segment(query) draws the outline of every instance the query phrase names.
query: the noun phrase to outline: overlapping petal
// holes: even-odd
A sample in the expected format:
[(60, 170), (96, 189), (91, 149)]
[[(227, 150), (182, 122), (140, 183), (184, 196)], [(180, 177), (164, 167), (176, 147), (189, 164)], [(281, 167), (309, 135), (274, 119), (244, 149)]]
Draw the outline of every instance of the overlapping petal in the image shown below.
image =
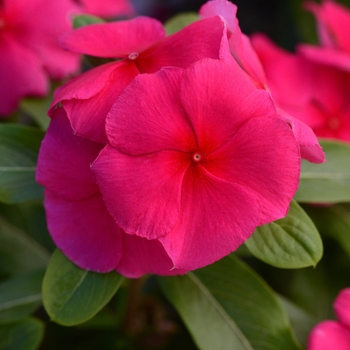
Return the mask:
[(212, 151), (226, 143), (238, 129), (244, 123), (253, 116), (257, 115), (262, 116), (275, 116), (275, 107), (267, 92), (263, 90), (258, 89), (249, 81), (244, 73), (232, 58), (226, 65), (219, 61), (204, 59), (185, 71), (180, 92), (182, 106), (188, 115), (199, 145), (204, 153)]
[(332, 349), (343, 350), (350, 350), (350, 330), (338, 322), (334, 321), (324, 321), (316, 326), (312, 331), (309, 337), (307, 350), (328, 350)]
[(342, 324), (348, 328), (350, 333), (350, 288), (345, 288), (339, 293), (333, 305), (336, 314), (338, 319)]
[(110, 144), (116, 148), (127, 154), (136, 155), (164, 150), (180, 150), (185, 151), (189, 148), (194, 148), (196, 143), (186, 115), (183, 111), (178, 94), (179, 84), (183, 69), (171, 68), (152, 75), (140, 75), (128, 86), (112, 108), (107, 118), (107, 124), (106, 128)]
[(132, 156), (126, 155), (107, 145), (92, 166), (96, 179), (108, 208), (115, 221), (128, 233), (151, 239), (158, 238), (167, 234), (176, 224), (180, 210), (181, 186), (182, 180), (188, 166), (185, 153), (165, 150), (161, 152), (151, 153), (138, 156)]
[(260, 206), (259, 199), (245, 187), (222, 180), (210, 174), (203, 167), (189, 167), (182, 185), (181, 212), (178, 222), (174, 229), (165, 236), (159, 239), (176, 267), (191, 270), (199, 268), (218, 260), (236, 249), (251, 235), (258, 223), (260, 215)]
[(74, 135), (67, 118), (65, 112), (62, 108), (56, 108), (48, 130), (42, 143), (39, 155), (36, 176), (38, 182), (57, 195), (68, 200), (78, 200), (89, 197), (99, 191), (90, 169), (90, 165), (97, 156), (103, 145), (91, 141)]
[(122, 230), (117, 226), (112, 218), (109, 214), (99, 193), (89, 197), (78, 200), (67, 200), (46, 189), (44, 202), (47, 218), (48, 228), (55, 243), (60, 250), (71, 260), (80, 267), (84, 269), (100, 272), (107, 272), (116, 268), (123, 253), (122, 244)]
[(107, 23), (102, 23), (81, 27), (73, 31), (67, 33), (60, 38), (61, 46), (70, 51), (86, 54), (98, 57), (115, 58), (125, 58), (132, 53), (139, 53), (160, 40), (165, 36), (165, 31), (161, 23), (157, 20), (152, 18), (140, 16), (130, 20)]
[(84, 12), (97, 16), (105, 18), (118, 16), (123, 15), (133, 15), (135, 11), (134, 10), (130, 1), (128, 0), (79, 0), (79, 3), (82, 8)]

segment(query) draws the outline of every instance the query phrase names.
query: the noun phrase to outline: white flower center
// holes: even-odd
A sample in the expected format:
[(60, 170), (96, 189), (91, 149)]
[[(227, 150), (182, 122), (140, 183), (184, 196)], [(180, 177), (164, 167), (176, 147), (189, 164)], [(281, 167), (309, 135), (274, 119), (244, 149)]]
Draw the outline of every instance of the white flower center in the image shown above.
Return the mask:
[(139, 53), (135, 52), (131, 53), (130, 53), (128, 57), (128, 59), (133, 60), (137, 59), (137, 58), (139, 55)]

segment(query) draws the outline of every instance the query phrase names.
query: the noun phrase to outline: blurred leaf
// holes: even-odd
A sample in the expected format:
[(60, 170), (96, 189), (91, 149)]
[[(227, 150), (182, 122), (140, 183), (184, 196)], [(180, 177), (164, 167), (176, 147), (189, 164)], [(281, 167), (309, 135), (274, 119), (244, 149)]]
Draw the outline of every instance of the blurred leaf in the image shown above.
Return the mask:
[(299, 188), (296, 194), (295, 198), (298, 202), (325, 203), (345, 202), (350, 200), (350, 145), (342, 142), (321, 140), (320, 144), (325, 152), (326, 156), (326, 162), (322, 164), (316, 164), (304, 161), (303, 160)]
[(190, 24), (200, 19), (198, 14), (194, 12), (184, 12), (186, 13), (181, 13), (176, 15), (168, 20), (164, 25), (166, 32), (167, 36), (177, 32), (185, 27)]
[(56, 250), (51, 259), (46, 272), (43, 283), (43, 298), (44, 306), (52, 321), (68, 326), (76, 325), (85, 322), (90, 319), (107, 304), (120, 286), (124, 278), (113, 271), (107, 274), (102, 274), (80, 269), (66, 258), (59, 250)]
[(52, 93), (45, 98), (27, 98), (22, 100), (20, 104), (20, 109), (29, 115), (37, 124), (41, 130), (46, 131), (48, 127), (50, 120), (47, 113), (52, 101)]
[(33, 318), (29, 318), (20, 322), (8, 325), (0, 325), (0, 350), (36, 350), (39, 346), (43, 337), (44, 330), (44, 326), (42, 322)]
[(309, 214), (322, 233), (333, 238), (333, 239), (337, 240), (340, 245), (344, 250), (350, 258), (350, 203), (341, 203), (343, 204), (338, 204), (327, 207), (323, 207), (315, 206), (306, 208)]
[(27, 234), (0, 217), (0, 272), (8, 274), (15, 274), (43, 268), (45, 268), (49, 260), (49, 253), (39, 244)]
[(7, 203), (14, 203), (34, 199), (39, 199), (43, 198), (43, 190), (41, 186), (35, 182), (35, 178), (36, 162), (39, 149), (44, 133), (37, 129), (19, 125), (5, 124), (0, 124), (0, 201)]
[(6, 281), (0, 285), (0, 324), (16, 321), (29, 315), (36, 310), (41, 303), (42, 298), (41, 293), (42, 280), (44, 275), (44, 270), (39, 271), (35, 271), (28, 274), (14, 277)]
[(73, 21), (73, 25), (74, 29), (88, 25), (100, 23), (104, 23), (105, 21), (102, 19), (98, 17), (91, 15), (87, 15), (83, 14), (85, 15), (79, 15), (74, 17)]
[(298, 306), (288, 299), (281, 296), (279, 298), (287, 312), (289, 316), (290, 321), (295, 334), (299, 342), (305, 347), (306, 347), (309, 334), (311, 330), (317, 322), (307, 311)]
[(160, 283), (166, 296), (175, 307), (201, 350), (224, 349), (285, 350), (296, 350), (300, 348), (293, 336), (287, 316), (276, 295), (262, 279), (252, 270), (232, 255), (209, 266), (183, 276), (159, 278)]
[(294, 201), (292, 201), (288, 215), (284, 218), (263, 226), (258, 227), (254, 233), (245, 243), (251, 253), (261, 260), (273, 266), (281, 268), (298, 268), (310, 266), (315, 266), (321, 258), (323, 253), (323, 247), (321, 238), (315, 226), (312, 221), (300, 206)]

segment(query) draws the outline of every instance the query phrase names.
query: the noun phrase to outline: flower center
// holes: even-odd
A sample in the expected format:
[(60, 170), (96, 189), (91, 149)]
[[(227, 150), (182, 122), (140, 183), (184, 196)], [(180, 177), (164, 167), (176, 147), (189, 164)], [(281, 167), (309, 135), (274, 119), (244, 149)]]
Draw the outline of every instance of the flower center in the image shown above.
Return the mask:
[(196, 152), (195, 152), (192, 157), (193, 161), (197, 163), (201, 161), (202, 159), (202, 155), (200, 153)]
[(131, 53), (130, 53), (128, 57), (128, 59), (133, 60), (137, 59), (137, 58), (139, 55), (139, 53), (135, 52)]

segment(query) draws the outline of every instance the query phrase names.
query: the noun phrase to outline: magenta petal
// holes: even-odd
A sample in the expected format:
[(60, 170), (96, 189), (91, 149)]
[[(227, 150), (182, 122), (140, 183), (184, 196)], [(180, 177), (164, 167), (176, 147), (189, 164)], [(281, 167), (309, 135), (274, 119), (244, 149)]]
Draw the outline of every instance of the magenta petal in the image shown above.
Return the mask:
[(89, 166), (97, 156), (102, 147), (102, 145), (90, 141), (74, 135), (64, 111), (61, 107), (54, 110), (50, 125), (41, 146), (38, 161), (36, 177), (38, 182), (47, 188), (51, 191), (68, 200), (76, 200), (88, 197), (99, 191), (96, 184)]
[(181, 100), (183, 106), (189, 117), (198, 141), (199, 147), (204, 147), (203, 151), (210, 152), (224, 144), (230, 138), (237, 129), (249, 119), (256, 116), (275, 116), (275, 107), (267, 92), (256, 88), (233, 59), (228, 62), (205, 59), (186, 69), (182, 82), (180, 90)]
[[(106, 79), (106, 82), (100, 81), (100, 88), (102, 89), (89, 99), (85, 99), (81, 100), (73, 98), (61, 101), (63, 106), (71, 123), (72, 128), (77, 135), (85, 137), (96, 142), (107, 143), (106, 131), (105, 130), (106, 117), (112, 106), (124, 89), (138, 73), (136, 66), (132, 63), (124, 62), (119, 64), (115, 64), (115, 68)], [(89, 79), (85, 76), (79, 83), (81, 89), (85, 90), (96, 89), (97, 83), (92, 80), (96, 73), (88, 75)], [(77, 79), (74, 85), (78, 85)], [(62, 89), (60, 94), (62, 97)], [(72, 86), (68, 88), (71, 90)]]
[(107, 145), (92, 166), (93, 170), (109, 211), (116, 221), (126, 232), (150, 239), (154, 239), (165, 235), (174, 227), (178, 219), (180, 207), (181, 185), (184, 174), (188, 165), (184, 158), (183, 152), (166, 151), (146, 154), (139, 156), (131, 156), (125, 155)]
[(32, 52), (20, 44), (10, 36), (2, 34), (0, 44), (0, 77), (1, 81), (0, 86), (0, 93), (1, 97), (0, 102), (0, 115), (5, 116), (11, 113), (16, 108), (18, 103), (21, 98), (32, 95), (35, 96), (43, 96), (48, 93), (49, 86), (47, 75), (43, 69), (40, 59)]
[(337, 67), (345, 70), (349, 72), (350, 70), (350, 52), (347, 52), (336, 49), (319, 47), (314, 46), (305, 44), (300, 44), (302, 45), (298, 45), (298, 52), (308, 59), (313, 61), (317, 63), (329, 65)]
[(80, 267), (84, 269), (100, 272), (107, 272), (116, 268), (122, 255), (122, 240), (121, 236), (122, 232), (109, 214), (99, 193), (93, 196), (77, 201), (71, 201), (63, 199), (46, 189), (45, 194), (45, 206), (47, 217), (49, 231), (57, 247), (71, 260)]
[(316, 326), (312, 331), (309, 336), (307, 349), (310, 350), (350, 350), (350, 330), (342, 325), (338, 322), (334, 321), (324, 321)]
[(79, 0), (79, 2), (82, 6), (84, 12), (97, 16), (102, 17), (114, 17), (122, 15), (134, 15), (134, 10), (129, 0)]
[(262, 225), (276, 220), (286, 216), (291, 201), (298, 187), (300, 170), (300, 155), (295, 139), (289, 126), (277, 118), (256, 117), (246, 122), (225, 146), (210, 154), (206, 167), (209, 172), (226, 181), (240, 185), (255, 194), (261, 204), (262, 213), (258, 224)]
[(348, 328), (350, 333), (350, 288), (346, 288), (341, 291), (337, 297), (333, 305), (336, 314), (338, 319), (342, 324)]
[(260, 215), (260, 206), (259, 199), (240, 185), (229, 183), (211, 175), (202, 168), (189, 168), (184, 178), (179, 221), (175, 228), (160, 240), (173, 262), (175, 267), (190, 270), (196, 269), (212, 263), (227, 255), (243, 243), (252, 234), (258, 223)]
[(60, 42), (62, 47), (71, 51), (99, 57), (114, 58), (124, 58), (133, 53), (139, 53), (165, 36), (165, 32), (161, 23), (155, 19), (140, 16), (130, 20), (107, 23), (97, 24), (81, 27), (62, 36)]
[(123, 255), (116, 270), (123, 275), (130, 278), (136, 278), (146, 274), (154, 274), (166, 276), (183, 274), (187, 272), (186, 270), (174, 268), (173, 263), (158, 240), (147, 240), (149, 239), (139, 237), (135, 235), (123, 234)]
[(210, 58), (217, 59), (221, 58), (223, 47), (227, 41), (225, 24), (218, 16), (198, 21), (187, 26), (178, 32), (165, 38), (146, 50), (140, 54), (137, 64), (141, 73), (154, 73), (163, 67), (170, 66), (185, 68), (195, 62), (204, 58)]
[(125, 90), (114, 105), (108, 115), (106, 129), (110, 144), (124, 153), (135, 155), (159, 151), (164, 149), (173, 150), (187, 150), (190, 144), (194, 148), (195, 142), (192, 130), (182, 109), (178, 94), (179, 79), (181, 78), (183, 70), (175, 68), (167, 68), (155, 74), (147, 75), (146, 74), (137, 76), (134, 80)]
[(282, 120), (286, 121), (291, 127), (297, 142), (299, 144), (301, 156), (302, 158), (314, 163), (321, 163), (325, 162), (325, 155), (320, 145), (316, 136), (310, 127), (301, 121), (295, 118), (280, 110), (279, 109), (278, 113)]

